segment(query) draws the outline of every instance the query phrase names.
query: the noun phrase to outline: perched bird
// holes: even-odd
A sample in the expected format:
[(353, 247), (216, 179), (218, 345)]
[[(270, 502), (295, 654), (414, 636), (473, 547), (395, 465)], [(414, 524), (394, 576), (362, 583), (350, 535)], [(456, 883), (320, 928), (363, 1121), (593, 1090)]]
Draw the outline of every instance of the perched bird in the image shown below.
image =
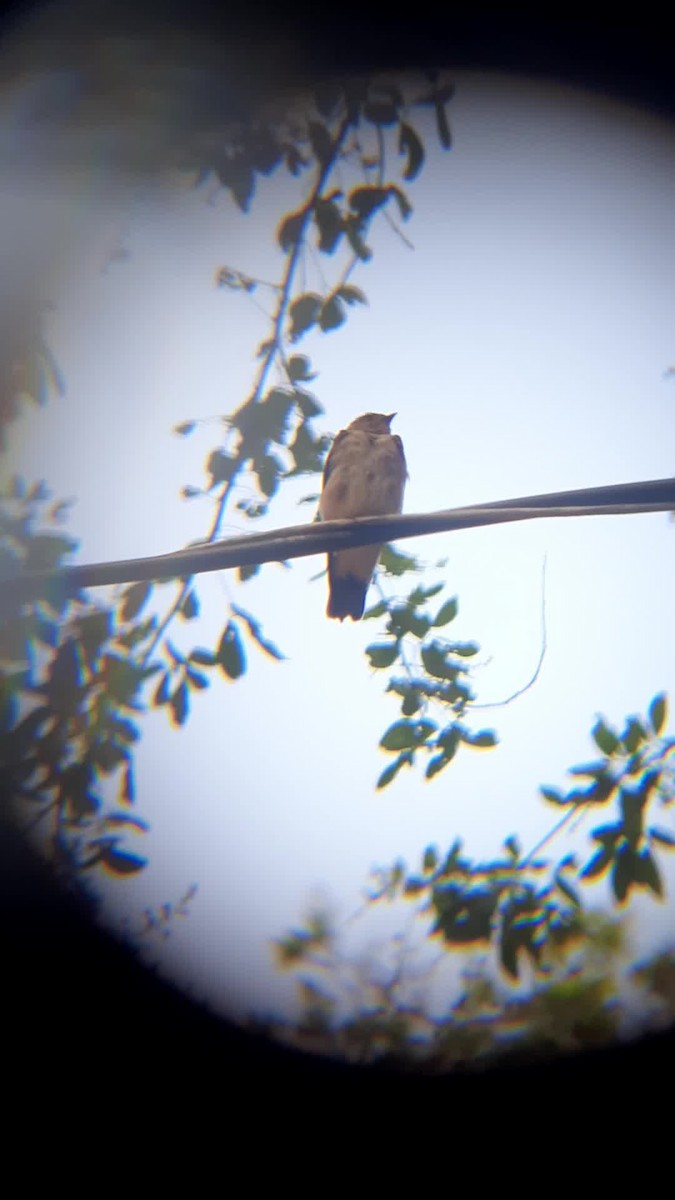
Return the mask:
[[(401, 513), (407, 470), (401, 438), (390, 433), (390, 424), (396, 414), (365, 413), (337, 434), (325, 464), (318, 515), (320, 520), (329, 520)], [(364, 611), (366, 595), (382, 546), (367, 545), (328, 554), (329, 596), (326, 616), (342, 620), (348, 616), (355, 621), (360, 619)]]

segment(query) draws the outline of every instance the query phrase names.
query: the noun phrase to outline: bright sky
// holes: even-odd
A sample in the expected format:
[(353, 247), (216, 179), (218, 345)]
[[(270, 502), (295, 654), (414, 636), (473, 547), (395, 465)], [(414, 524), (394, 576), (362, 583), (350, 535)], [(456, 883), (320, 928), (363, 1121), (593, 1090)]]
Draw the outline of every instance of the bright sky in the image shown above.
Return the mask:
[[(431, 563), (448, 558), (440, 577), (461, 606), (450, 636), (481, 643), (473, 684), (483, 705), (507, 698), (531, 677), (541, 650), (542, 561), (547, 555), (547, 653), (537, 685), (511, 705), (475, 713), (474, 727), (495, 727), (501, 742), (495, 751), (465, 751), (433, 784), (418, 770), (401, 773), (392, 787), (376, 793), (374, 783), (388, 759), (377, 743), (398, 712), (383, 672), (370, 673), (362, 648), (377, 637), (378, 625), (327, 622), (321, 559), (296, 560), (291, 571), (270, 564), (243, 587), (229, 573), (200, 579), (201, 618), (171, 631), (178, 646), (213, 645), (231, 598), (253, 613), (287, 658), (279, 664), (250, 649), (248, 674), (234, 685), (219, 680), (196, 698), (187, 728), (173, 731), (163, 711), (146, 717), (137, 761), (138, 811), (153, 827), (140, 846), (151, 866), (132, 880), (104, 885), (112, 920), (138, 922), (144, 906), (177, 900), (192, 882), (199, 885), (189, 918), (151, 951), (166, 971), (223, 1012), (267, 1011), (290, 1004), (293, 982), (275, 971), (269, 942), (298, 922), (311, 899), (327, 897), (344, 917), (353, 911), (370, 868), (402, 856), (414, 865), (430, 841), (446, 847), (459, 835), (471, 857), (489, 856), (515, 831), (529, 847), (560, 815), (537, 798), (538, 784), (564, 785), (566, 767), (594, 757), (588, 730), (600, 712), (619, 725), (661, 690), (675, 691), (675, 528), (665, 515), (526, 523), (421, 539), (400, 545)], [(450, 111), (455, 146), (443, 154), (430, 123), (422, 127), (429, 155), (420, 178), (408, 188), (415, 212), (404, 229), (413, 251), (383, 222), (370, 232), (375, 258), (351, 276), (369, 299), (338, 332), (308, 336), (299, 347), (320, 374), (312, 386), (326, 411), (318, 426), (332, 434), (364, 410), (395, 411), (410, 470), (405, 510), (415, 512), (555, 490), (673, 475), (675, 383), (663, 377), (675, 354), (675, 144), (670, 126), (654, 116), (570, 88), (461, 73)], [(215, 272), (223, 264), (264, 279), (278, 279), (283, 261), (273, 236), (280, 214), (298, 205), (297, 182), (273, 178), (260, 188), (249, 217), (238, 213), (226, 194), (190, 190), (183, 179), (163, 192), (140, 189), (122, 208), (103, 170), (93, 167), (64, 182), (63, 221), (70, 226), (72, 268), (53, 318), (52, 347), (67, 384), (67, 396), (24, 418), (13, 434), (13, 463), (27, 478), (44, 477), (56, 495), (78, 497), (71, 520), (82, 562), (162, 553), (205, 535), (212, 515), (207, 501), (179, 499), (183, 483), (202, 485), (204, 456), (218, 441), (218, 425), (206, 423), (187, 440), (170, 433), (175, 422), (233, 411), (251, 387), (257, 343), (266, 335), (266, 316), (249, 297), (214, 286)], [(254, 526), (232, 511), (224, 533), (309, 521), (315, 510), (296, 501), (319, 487), (311, 477), (283, 489), (267, 520)], [(673, 907), (645, 897), (629, 909), (636, 954), (662, 944), (672, 927)], [(99, 271), (118, 235), (131, 257)], [(36, 188), (28, 178), (8, 197), (23, 204)], [(320, 266), (329, 280), (336, 266), (328, 258)]]

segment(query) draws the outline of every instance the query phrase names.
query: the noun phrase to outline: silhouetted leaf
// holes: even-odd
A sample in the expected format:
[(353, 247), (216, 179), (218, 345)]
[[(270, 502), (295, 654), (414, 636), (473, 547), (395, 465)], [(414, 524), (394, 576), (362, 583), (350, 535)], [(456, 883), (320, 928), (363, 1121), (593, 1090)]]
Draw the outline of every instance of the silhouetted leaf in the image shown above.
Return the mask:
[(196, 421), (192, 420), (188, 420), (174, 426), (173, 432), (180, 436), (187, 436), (193, 431), (196, 426)]
[(258, 574), (260, 570), (260, 564), (247, 564), (238, 568), (237, 574), (240, 582), (245, 582), (249, 579)]
[(368, 100), (364, 105), (363, 110), (363, 114), (366, 119), (377, 125), (384, 125), (386, 126), (394, 124), (398, 118), (398, 110), (397, 105), (390, 101)]
[(180, 613), (183, 618), (188, 620), (196, 618), (199, 613), (199, 604), (195, 591), (189, 591), (184, 598), (180, 608)]
[(614, 858), (614, 851), (612, 846), (605, 845), (600, 848), (586, 865), (580, 872), (580, 878), (591, 879), (596, 878), (603, 874)]
[(367, 298), (361, 289), (353, 285), (348, 284), (344, 284), (336, 290), (335, 295), (350, 305), (358, 303), (365, 305), (368, 304)]
[(227, 482), (231, 477), (235, 464), (235, 460), (218, 447), (209, 455), (206, 465), (206, 469), (211, 477), (209, 488), (213, 487), (220, 483)]
[(296, 403), (306, 421), (324, 412), (323, 408), (313, 395), (303, 390), (295, 388), (295, 397)]
[(189, 694), (187, 684), (182, 680), (170, 698), (170, 705), (173, 723), (177, 726), (182, 726), (186, 721), (189, 714)]
[(298, 382), (307, 382), (317, 377), (317, 373), (311, 371), (311, 366), (310, 359), (304, 355), (293, 355), (288, 361), (288, 371), (289, 377), (294, 384)]
[(153, 705), (157, 707), (167, 703), (169, 698), (170, 683), (171, 677), (167, 671), (162, 676), (153, 696)]
[(345, 219), (344, 224), (345, 233), (348, 239), (353, 252), (364, 262), (369, 261), (372, 257), (372, 252), (363, 239), (361, 232), (361, 218), (354, 214)]
[(424, 161), (424, 151), (423, 144), (414, 129), (403, 121), (400, 126), (398, 144), (399, 154), (407, 154), (407, 162), (403, 173), (406, 180), (413, 180), (419, 173)]
[(670, 848), (675, 848), (675, 833), (658, 826), (653, 826), (648, 829), (649, 836), (659, 843)]
[(437, 126), (439, 138), (442, 146), (446, 149), (451, 148), (451, 134), (446, 112), (442, 102), (437, 102), (435, 109)]
[(246, 655), (236, 625), (230, 622), (226, 627), (221, 638), (217, 654), (219, 664), (225, 675), (230, 679), (235, 680), (246, 672)]
[(120, 620), (127, 621), (134, 619), (141, 611), (148, 599), (152, 591), (153, 585), (151, 581), (144, 581), (135, 583), (125, 590), (120, 611)]
[(51, 570), (59, 566), (65, 556), (72, 553), (78, 547), (78, 542), (70, 537), (58, 534), (45, 534), (35, 534), (28, 542), (24, 568), (28, 571), (43, 571)]
[(297, 341), (303, 333), (316, 324), (323, 303), (321, 297), (315, 293), (304, 293), (295, 300), (289, 307), (289, 318), (290, 322), (289, 337), (291, 341)]
[(539, 790), (544, 799), (551, 803), (562, 806), (569, 804), (570, 800), (557, 789), (549, 787), (540, 786)]
[(344, 307), (335, 295), (327, 299), (321, 309), (319, 317), (319, 326), (325, 332), (338, 327), (344, 323), (345, 319)]
[(277, 236), (278, 241), (281, 248), (284, 253), (288, 253), (297, 243), (302, 235), (303, 226), (306, 219), (306, 212), (304, 209), (298, 212), (294, 212), (286, 216), (280, 224), (278, 229)]
[(285, 660), (285, 657), (274, 644), (263, 636), (260, 623), (250, 614), (236, 605), (231, 604), (232, 611), (244, 621), (249, 631), (250, 635), (259, 647), (265, 653), (270, 657), (280, 661)]
[(342, 212), (337, 204), (332, 200), (324, 198), (318, 198), (315, 203), (313, 211), (314, 219), (319, 235), (318, 243), (320, 251), (330, 254), (334, 252), (345, 231)]
[(213, 666), (218, 662), (216, 655), (210, 650), (203, 648), (195, 648), (188, 656), (190, 662), (205, 666)]
[(664, 728), (667, 720), (668, 710), (668, 703), (666, 693), (660, 693), (655, 696), (650, 703), (648, 712), (650, 723), (655, 734), (659, 735)]
[(147, 860), (139, 856), (118, 850), (113, 846), (108, 846), (101, 850), (99, 862), (106, 869), (114, 875), (128, 875), (137, 872), (146, 866)]

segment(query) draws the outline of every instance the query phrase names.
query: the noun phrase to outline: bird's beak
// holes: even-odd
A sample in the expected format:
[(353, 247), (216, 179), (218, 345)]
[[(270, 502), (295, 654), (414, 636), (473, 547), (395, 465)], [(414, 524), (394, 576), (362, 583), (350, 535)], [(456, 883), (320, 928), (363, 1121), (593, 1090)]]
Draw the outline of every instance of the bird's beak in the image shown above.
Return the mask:
[(387, 419), (388, 424), (390, 425), (392, 421), (397, 414), (396, 412), (389, 414), (386, 419)]

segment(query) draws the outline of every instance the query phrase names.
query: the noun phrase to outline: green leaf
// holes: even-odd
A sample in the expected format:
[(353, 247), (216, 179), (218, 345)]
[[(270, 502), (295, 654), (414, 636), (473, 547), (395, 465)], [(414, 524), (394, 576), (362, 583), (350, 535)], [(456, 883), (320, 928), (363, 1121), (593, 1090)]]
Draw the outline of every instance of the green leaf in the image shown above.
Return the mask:
[(383, 736), (380, 742), (380, 747), (386, 750), (393, 751), (416, 748), (425, 742), (437, 729), (437, 725), (433, 722), (422, 720), (415, 722), (407, 720), (400, 720), (392, 725)]
[(393, 763), (386, 767), (379, 777), (375, 789), (380, 790), (387, 786), (392, 782), (403, 765), (411, 761), (410, 757), (401, 754)]
[(404, 716), (412, 716), (422, 708), (422, 700), (419, 691), (411, 685), (402, 699), (401, 710)]
[(647, 738), (646, 732), (641, 723), (637, 718), (631, 718), (628, 721), (624, 732), (621, 739), (625, 748), (629, 754), (634, 754)]
[(327, 332), (340, 326), (344, 323), (346, 318), (343, 305), (336, 295), (332, 295), (326, 301), (321, 309), (318, 323), (323, 332)]
[(277, 239), (281, 248), (284, 253), (288, 253), (298, 242), (302, 234), (303, 226), (306, 219), (306, 212), (304, 209), (297, 212), (290, 213), (283, 219), (278, 228)]
[(289, 318), (290, 324), (289, 335), (290, 341), (296, 341), (317, 322), (323, 303), (322, 299), (317, 293), (304, 293), (295, 300), (289, 307)]
[(425, 775), (426, 779), (431, 779), (448, 765), (454, 755), (448, 753), (444, 751), (430, 758), (425, 771)]
[(217, 653), (218, 662), (223, 672), (229, 679), (234, 680), (242, 676), (246, 670), (246, 656), (237, 627), (233, 622), (229, 622), (225, 629), (221, 638)]
[(153, 589), (153, 585), (151, 581), (144, 581), (133, 584), (124, 591), (120, 611), (120, 620), (127, 621), (134, 619), (140, 612), (146, 603)]
[(405, 179), (409, 181), (414, 179), (420, 173), (424, 160), (424, 151), (423, 144), (413, 127), (401, 121), (399, 132), (398, 146), (399, 154), (408, 156), (403, 174)]
[(422, 664), (429, 675), (442, 680), (453, 680), (457, 673), (456, 669), (446, 661), (447, 651), (436, 643), (422, 646), (421, 653)]
[(474, 642), (453, 642), (448, 645), (449, 652), (460, 657), (472, 657), (479, 653), (480, 647), (478, 643)]
[(186, 595), (180, 607), (180, 613), (183, 618), (187, 620), (193, 619), (197, 617), (199, 613), (199, 603), (195, 592), (191, 590)]
[(494, 731), (484, 730), (476, 734), (467, 734), (466, 730), (462, 734), (462, 740), (467, 744), (475, 748), (490, 748), (498, 745), (498, 737)]
[(363, 615), (363, 620), (378, 618), (388, 611), (388, 605), (386, 601), (379, 601), (373, 606), (365, 611)]
[(380, 670), (384, 667), (390, 667), (398, 659), (399, 653), (399, 642), (374, 642), (370, 646), (366, 646), (365, 653), (368, 654), (370, 661), (370, 666)]
[(388, 576), (399, 577), (409, 571), (419, 571), (421, 567), (419, 560), (414, 557), (398, 551), (392, 544), (385, 544), (381, 552), (379, 562), (382, 568)]
[(616, 752), (620, 745), (618, 737), (604, 721), (603, 719), (599, 719), (596, 723), (591, 732), (594, 740), (599, 749), (604, 753), (610, 756)]
[(668, 710), (667, 694), (663, 693), (655, 695), (650, 704), (648, 712), (650, 723), (655, 734), (659, 735), (664, 728), (667, 720)]
[(437, 628), (448, 624), (457, 617), (458, 609), (458, 601), (457, 597), (453, 597), (445, 602), (440, 609), (432, 623), (433, 627)]

